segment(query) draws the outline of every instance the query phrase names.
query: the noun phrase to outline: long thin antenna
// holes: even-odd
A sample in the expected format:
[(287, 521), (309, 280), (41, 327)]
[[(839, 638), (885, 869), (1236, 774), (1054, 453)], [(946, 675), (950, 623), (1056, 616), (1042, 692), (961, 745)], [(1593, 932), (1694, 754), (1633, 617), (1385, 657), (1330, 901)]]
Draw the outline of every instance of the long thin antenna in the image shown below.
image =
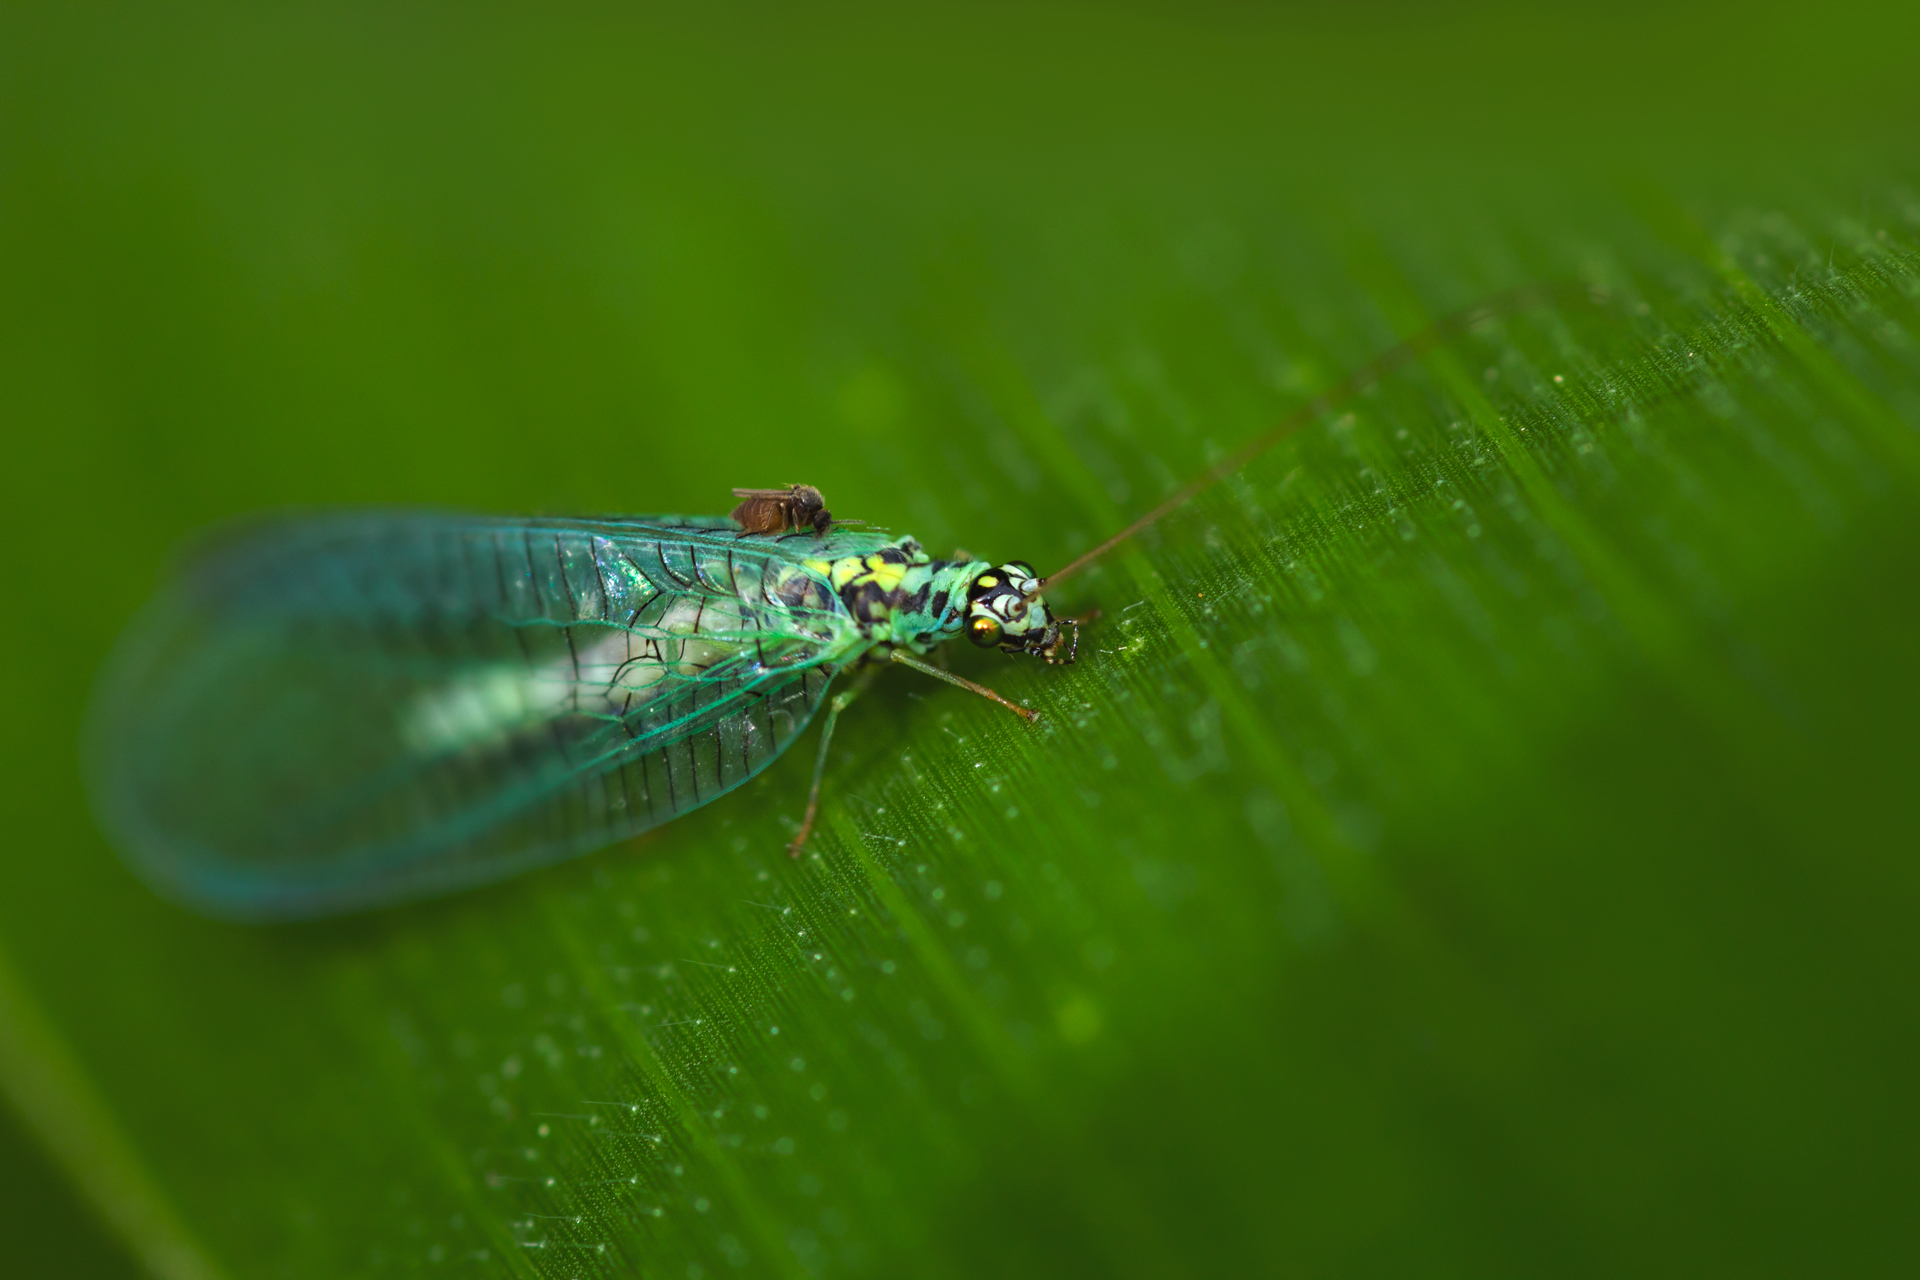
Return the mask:
[(1026, 595), (1029, 599), (1089, 565), (1324, 414), (1339, 407), (1384, 378), (1389, 373), (1485, 321), (1533, 308), (1603, 303), (1604, 297), (1583, 284), (1550, 282), (1523, 286), (1495, 295), (1440, 320), (1363, 365), (1189, 483), (1139, 519), (1038, 582)]

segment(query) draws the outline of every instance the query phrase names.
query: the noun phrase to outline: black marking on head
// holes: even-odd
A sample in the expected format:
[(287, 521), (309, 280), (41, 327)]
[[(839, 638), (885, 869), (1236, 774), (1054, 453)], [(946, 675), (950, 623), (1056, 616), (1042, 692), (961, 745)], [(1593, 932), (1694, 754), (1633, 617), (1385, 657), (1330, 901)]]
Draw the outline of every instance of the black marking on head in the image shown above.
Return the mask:
[(1007, 653), (1034, 653), (1038, 644), (1049, 643), (1059, 634), (1036, 590), (1038, 583), (1029, 565), (1014, 560), (977, 575), (968, 591), (968, 635), (977, 645), (997, 645)]

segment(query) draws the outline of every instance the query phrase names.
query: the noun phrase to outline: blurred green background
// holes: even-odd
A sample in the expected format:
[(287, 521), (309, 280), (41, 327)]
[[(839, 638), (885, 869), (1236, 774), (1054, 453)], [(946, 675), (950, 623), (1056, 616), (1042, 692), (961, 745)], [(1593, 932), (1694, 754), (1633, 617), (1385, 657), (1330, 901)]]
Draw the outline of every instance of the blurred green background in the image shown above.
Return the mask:
[[(0, 516), (11, 561), (0, 745), (0, 1269), (11, 1275), (580, 1277), (1896, 1274), (1915, 1257), (1920, 551), (1920, 16), (1913, 7), (931, 7), (3, 6), (0, 11)], [(122, 868), (87, 817), (76, 738), (92, 674), (182, 538), (216, 520), (284, 506), (390, 502), (538, 512), (724, 511), (729, 485), (815, 482), (839, 512), (982, 554), (1057, 565), (1398, 339), (1501, 288), (1574, 280), (1602, 301), (1486, 324), (1331, 414), (1075, 585), (1058, 603), (1106, 611), (1071, 671), (963, 653), (959, 668), (1043, 709), (1034, 731), (975, 698), (895, 672), (842, 722), (814, 854), (781, 856), (804, 799), (811, 741), (750, 787), (629, 846), (451, 900), (315, 926), (244, 930), (157, 901)]]

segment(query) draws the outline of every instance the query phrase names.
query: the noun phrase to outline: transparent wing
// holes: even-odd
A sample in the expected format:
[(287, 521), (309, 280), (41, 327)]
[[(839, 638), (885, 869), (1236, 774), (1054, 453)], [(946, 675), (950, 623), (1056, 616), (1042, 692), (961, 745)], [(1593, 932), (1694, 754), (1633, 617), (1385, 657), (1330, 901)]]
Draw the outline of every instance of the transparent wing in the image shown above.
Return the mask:
[(500, 520), (432, 513), (373, 512), (284, 521), (233, 534), (190, 557), (127, 633), (96, 693), (89, 726), (93, 789), (103, 821), (132, 862), (164, 892), (210, 913), (247, 919), (323, 915), (449, 891), (573, 855), (665, 822), (751, 779), (804, 729), (832, 675), (858, 652), (859, 636), (834, 596), (799, 563), (871, 535), (748, 537), (726, 520)]

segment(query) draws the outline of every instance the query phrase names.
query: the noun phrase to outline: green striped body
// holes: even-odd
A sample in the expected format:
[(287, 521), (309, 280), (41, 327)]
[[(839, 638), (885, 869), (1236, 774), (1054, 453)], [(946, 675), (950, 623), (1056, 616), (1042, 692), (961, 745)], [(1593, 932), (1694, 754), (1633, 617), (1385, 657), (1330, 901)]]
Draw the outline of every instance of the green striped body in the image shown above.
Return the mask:
[(579, 853), (655, 826), (740, 786), (786, 748), (808, 723), (833, 676), (875, 650), (897, 644), (921, 652), (958, 632), (980, 564), (935, 564), (912, 541), (865, 530), (750, 536), (725, 519), (645, 518), (513, 520), (378, 511), (287, 521), (232, 534), (188, 559), (129, 630), (96, 694), (88, 731), (94, 796), (104, 823), (135, 866), (165, 894), (213, 914), (249, 919), (323, 915), (450, 891)]

